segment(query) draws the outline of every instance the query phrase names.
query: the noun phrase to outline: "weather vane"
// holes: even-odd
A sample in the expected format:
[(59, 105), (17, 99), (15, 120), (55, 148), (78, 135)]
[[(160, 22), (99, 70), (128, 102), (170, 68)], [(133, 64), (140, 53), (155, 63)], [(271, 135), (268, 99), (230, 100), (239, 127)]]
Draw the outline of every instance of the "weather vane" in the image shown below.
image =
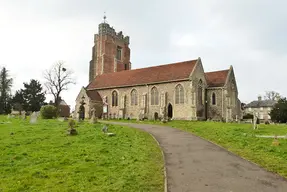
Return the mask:
[(104, 18), (103, 16), (104, 20), (104, 24), (106, 21), (106, 17), (107, 19), (106, 14), (106, 12), (104, 12)]

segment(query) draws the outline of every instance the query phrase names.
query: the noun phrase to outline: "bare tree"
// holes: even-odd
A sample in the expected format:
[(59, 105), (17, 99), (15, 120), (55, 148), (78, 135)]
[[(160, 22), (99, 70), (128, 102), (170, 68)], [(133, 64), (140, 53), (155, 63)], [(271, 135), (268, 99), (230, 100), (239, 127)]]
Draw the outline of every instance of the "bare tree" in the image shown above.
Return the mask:
[(58, 108), (60, 103), (60, 95), (62, 92), (63, 91), (68, 90), (68, 86), (72, 84), (75, 84), (75, 81), (73, 77), (72, 78), (73, 73), (72, 71), (65, 68), (64, 66), (64, 62), (62, 61), (57, 61), (50, 69), (45, 71), (44, 73), (44, 77), (46, 81), (45, 84), (46, 89), (47, 87), (48, 93), (53, 94), (55, 106)]
[(264, 99), (267, 100), (277, 100), (281, 98), (280, 94), (278, 92), (272, 91), (266, 91), (265, 94)]

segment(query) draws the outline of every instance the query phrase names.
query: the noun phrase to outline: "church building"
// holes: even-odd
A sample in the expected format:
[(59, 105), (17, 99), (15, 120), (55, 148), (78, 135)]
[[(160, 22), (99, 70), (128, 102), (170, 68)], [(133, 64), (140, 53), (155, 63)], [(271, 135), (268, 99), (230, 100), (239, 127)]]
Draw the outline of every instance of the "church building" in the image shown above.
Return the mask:
[[(116, 32), (114, 28), (104, 21), (103, 23), (99, 24), (98, 34), (94, 35), (94, 45), (92, 49), (92, 59), (89, 65), (89, 83), (81, 89), (76, 99), (75, 115), (79, 115), (79, 109), (81, 108), (86, 118), (90, 118), (92, 109), (96, 109), (96, 115), (100, 118), (106, 118), (137, 119), (141, 118), (156, 119), (164, 117), (177, 120), (214, 120), (233, 121), (241, 118), (241, 107), (233, 67), (231, 66), (224, 70), (208, 72), (204, 71), (202, 61), (200, 57), (192, 60), (173, 63), (138, 69), (132, 69), (130, 58), (131, 51), (129, 47), (130, 39), (128, 36), (124, 36), (122, 32)], [(84, 102), (84, 106), (80, 105)]]

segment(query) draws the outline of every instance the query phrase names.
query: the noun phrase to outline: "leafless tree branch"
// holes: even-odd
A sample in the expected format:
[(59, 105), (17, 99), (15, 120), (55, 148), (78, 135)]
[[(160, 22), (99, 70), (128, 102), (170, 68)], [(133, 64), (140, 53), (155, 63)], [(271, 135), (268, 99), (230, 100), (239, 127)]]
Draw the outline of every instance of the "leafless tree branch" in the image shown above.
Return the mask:
[(57, 108), (58, 108), (60, 101), (60, 95), (62, 92), (63, 91), (68, 90), (68, 86), (76, 83), (73, 77), (73, 71), (70, 70), (64, 67), (64, 62), (62, 61), (58, 61), (49, 69), (45, 71), (44, 72), (45, 86), (49, 94), (52, 94), (54, 98), (54, 102)]

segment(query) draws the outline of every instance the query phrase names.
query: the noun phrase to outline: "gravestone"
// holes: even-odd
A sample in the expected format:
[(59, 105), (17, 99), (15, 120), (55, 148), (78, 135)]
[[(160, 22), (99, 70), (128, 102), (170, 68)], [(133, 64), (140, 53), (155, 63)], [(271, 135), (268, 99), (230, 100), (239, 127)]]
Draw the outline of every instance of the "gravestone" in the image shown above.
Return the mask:
[(9, 113), (7, 116), (7, 119), (10, 119), (11, 117), (11, 115)]
[(37, 122), (38, 115), (37, 117), (37, 115), (34, 111), (30, 117), (30, 123), (33, 124)]
[(91, 110), (91, 116), (90, 123), (94, 124), (95, 123), (97, 122), (96, 111), (95, 107), (94, 109), (93, 107)]
[(108, 128), (105, 124), (102, 129), (102, 132), (107, 135), (110, 136), (115, 136), (115, 133), (112, 133), (108, 132)]
[(63, 122), (64, 122), (65, 119), (63, 117), (59, 117), (58, 120), (58, 121)]
[(103, 134), (104, 133), (107, 133), (108, 132), (108, 128), (105, 124), (102, 129)]
[(257, 118), (256, 113), (253, 113), (253, 129), (257, 129)]
[(23, 121), (24, 120), (26, 119), (26, 113), (27, 112), (23, 111), (21, 116)]

